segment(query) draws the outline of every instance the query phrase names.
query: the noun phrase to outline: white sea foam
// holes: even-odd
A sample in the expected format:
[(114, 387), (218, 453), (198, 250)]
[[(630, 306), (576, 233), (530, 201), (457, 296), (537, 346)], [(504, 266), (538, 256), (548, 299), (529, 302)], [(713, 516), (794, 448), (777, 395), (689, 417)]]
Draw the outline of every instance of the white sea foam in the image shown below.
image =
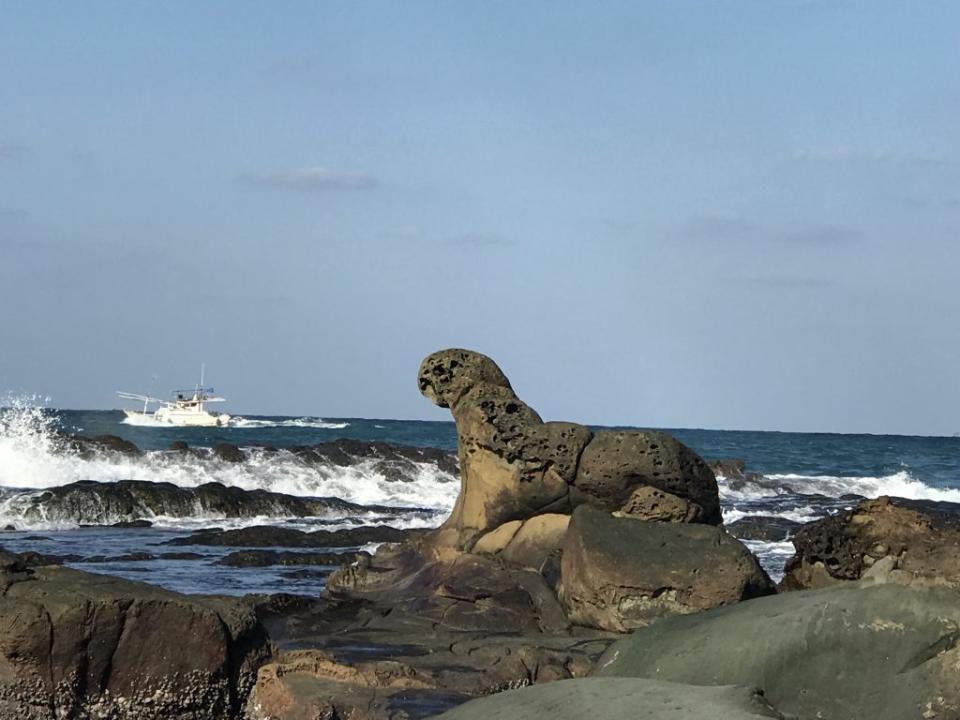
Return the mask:
[(343, 429), (351, 424), (347, 422), (329, 422), (320, 418), (310, 417), (304, 417), (292, 419), (277, 420), (269, 419), (245, 418), (241, 416), (231, 417), (229, 427), (245, 429), (256, 428), (303, 428), (326, 429)]
[(960, 489), (938, 488), (926, 484), (910, 475), (907, 469), (882, 477), (864, 476), (852, 476), (848, 477), (824, 475), (778, 474), (767, 475), (757, 480), (738, 481), (734, 488), (725, 476), (717, 476), (721, 500), (727, 503), (746, 500), (756, 500), (788, 494), (819, 494), (831, 497), (839, 497), (846, 494), (855, 494), (873, 498), (885, 495), (914, 499), (956, 502), (960, 503)]
[[(246, 418), (242, 416), (233, 416), (229, 421), (227, 427), (241, 429), (286, 428), (343, 429), (350, 426), (348, 422), (329, 422), (320, 418), (306, 417), (280, 420), (251, 418)], [(170, 428), (170, 424), (155, 420), (152, 415), (137, 414), (132, 416), (125, 416), (121, 423), (134, 426), (143, 427)]]

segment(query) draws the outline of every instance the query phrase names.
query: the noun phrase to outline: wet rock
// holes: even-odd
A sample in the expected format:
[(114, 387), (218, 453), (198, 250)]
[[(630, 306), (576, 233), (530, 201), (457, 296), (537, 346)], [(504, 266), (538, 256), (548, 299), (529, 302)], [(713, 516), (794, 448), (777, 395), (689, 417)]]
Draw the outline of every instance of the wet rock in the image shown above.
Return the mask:
[(119, 528), (127, 528), (131, 529), (146, 528), (152, 527), (153, 523), (150, 521), (142, 519), (135, 520), (115, 522), (110, 527)]
[(960, 603), (954, 590), (850, 583), (819, 590), (770, 596), (697, 614), (667, 618), (612, 645), (597, 665), (594, 675), (647, 678), (682, 683), (760, 687), (766, 699), (788, 718), (870, 718), (874, 720), (902, 720), (906, 718), (955, 718), (960, 707), (960, 688), (955, 670), (960, 659), (957, 629), (960, 625)]
[(923, 583), (960, 587), (960, 504), (882, 497), (877, 499), (862, 501), (854, 508), (803, 526), (797, 530), (792, 539), (796, 553), (787, 563), (781, 587), (791, 590), (822, 586), (833, 582), (859, 579), (876, 562), (888, 556), (892, 557), (898, 581)]
[(208, 483), (192, 488), (180, 487), (173, 484), (130, 480), (114, 482), (81, 481), (45, 490), (23, 500), (22, 514), (26, 520), (71, 523), (83, 525), (109, 525), (119, 523), (136, 523), (140, 526), (153, 516), (190, 517), (201, 515), (212, 515), (230, 518), (269, 516), (302, 517), (321, 517), (335, 513), (339, 515), (356, 515), (368, 512), (391, 512), (395, 509), (383, 506), (362, 506), (335, 498), (308, 498), (258, 490), (249, 491), (216, 483)]
[(116, 453), (133, 456), (142, 454), (140, 449), (133, 443), (117, 436), (108, 434), (89, 438), (81, 436), (58, 435), (58, 444), (62, 450), (76, 454), (84, 458), (90, 458), (101, 453)]
[(562, 551), (559, 597), (570, 620), (575, 623), (618, 632), (630, 631), (671, 615), (692, 613), (775, 592), (773, 584), (748, 549), (721, 528), (698, 524), (654, 523), (618, 516), (585, 505), (577, 509), (570, 523)]
[(154, 560), (155, 556), (146, 552), (136, 552), (122, 555), (112, 556), (103, 556), (103, 555), (84, 557), (80, 562), (89, 563), (139, 562)]
[(803, 523), (776, 516), (748, 516), (726, 525), (728, 532), (738, 539), (755, 540), (769, 542), (779, 542), (787, 540), (798, 528), (802, 527)]
[(236, 567), (263, 567), (275, 565), (314, 565), (338, 567), (342, 565), (355, 562), (361, 557), (369, 558), (369, 553), (320, 553), (298, 552), (282, 552), (267, 550), (246, 550), (231, 553), (219, 560), (217, 564)]
[(107, 717), (115, 719), (234, 720), (254, 683), (256, 668), (270, 657), (267, 639), (251, 610), (238, 600), (189, 597), (145, 585), (59, 567), (18, 568), (1, 563), (0, 584), (5, 590), (0, 600), (0, 717), (52, 720), (56, 717)]
[(376, 461), (375, 469), (388, 480), (407, 481), (415, 480), (419, 472), (418, 465), (433, 464), (441, 471), (453, 475), (458, 474), (458, 463), (455, 455), (439, 449), (399, 445), (378, 441), (365, 441), (347, 438), (341, 438), (334, 441), (308, 446), (296, 446), (288, 449), (305, 461), (312, 464), (324, 464), (345, 467), (353, 466), (368, 461)]
[(236, 445), (225, 443), (221, 443), (213, 446), (211, 452), (213, 455), (223, 461), (233, 463), (240, 463), (246, 461), (246, 455)]
[(746, 464), (743, 459), (733, 458), (721, 459), (708, 460), (707, 463), (716, 476), (722, 476), (729, 480), (744, 479), (746, 476)]
[(169, 449), (170, 451), (179, 452), (188, 452), (190, 449), (189, 445), (183, 441), (174, 441), (170, 444)]
[(272, 526), (256, 526), (231, 530), (200, 531), (185, 537), (175, 538), (164, 543), (168, 545), (197, 545), (239, 547), (351, 547), (364, 545), (368, 543), (395, 543), (422, 533), (415, 530), (402, 530), (382, 525), (342, 529), (333, 531), (323, 530), (308, 532), (287, 528), (280, 528)]

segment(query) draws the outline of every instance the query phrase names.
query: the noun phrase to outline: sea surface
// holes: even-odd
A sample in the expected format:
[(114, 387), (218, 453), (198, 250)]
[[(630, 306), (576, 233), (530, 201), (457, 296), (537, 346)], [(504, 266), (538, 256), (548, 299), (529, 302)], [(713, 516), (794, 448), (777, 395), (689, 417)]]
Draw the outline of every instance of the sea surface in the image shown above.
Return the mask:
[[(218, 564), (218, 560), (239, 548), (163, 545), (198, 528), (272, 524), (304, 530), (345, 528), (371, 522), (369, 515), (302, 518), (275, 516), (228, 518), (196, 514), (150, 517), (150, 528), (81, 527), (83, 517), (38, 517), (27, 512), (32, 500), (46, 489), (86, 480), (105, 482), (137, 480), (192, 488), (212, 481), (249, 490), (261, 489), (307, 497), (334, 497), (365, 505), (389, 505), (394, 509), (372, 520), (403, 528), (439, 525), (452, 507), (459, 489), (459, 477), (430, 463), (414, 464), (412, 471), (399, 481), (371, 459), (345, 464), (309, 464), (285, 448), (308, 446), (346, 438), (456, 451), (454, 423), (378, 419), (265, 416), (236, 417), (224, 428), (177, 428), (126, 424), (121, 411), (54, 410), (26, 401), (14, 401), (0, 410), (0, 529), (0, 546), (15, 552), (31, 550), (47, 554), (80, 556), (67, 564), (84, 570), (113, 574), (189, 593), (318, 593), (329, 568), (290, 566), (238, 568)], [(708, 459), (741, 458), (752, 475), (747, 481), (718, 477), (725, 522), (759, 514), (806, 522), (855, 504), (857, 496), (889, 495), (960, 502), (960, 438), (674, 429), (664, 429)], [(134, 456), (66, 452), (57, 444), (63, 433), (87, 436), (117, 435), (136, 444), (145, 454)], [(792, 549), (791, 543), (747, 542), (776, 579)], [(225, 462), (205, 450), (222, 442), (241, 447), (247, 457), (243, 463)], [(161, 554), (171, 551), (195, 553), (193, 559), (157, 559)], [(199, 452), (178, 454), (168, 448), (180, 440)], [(372, 548), (338, 548), (345, 552)]]

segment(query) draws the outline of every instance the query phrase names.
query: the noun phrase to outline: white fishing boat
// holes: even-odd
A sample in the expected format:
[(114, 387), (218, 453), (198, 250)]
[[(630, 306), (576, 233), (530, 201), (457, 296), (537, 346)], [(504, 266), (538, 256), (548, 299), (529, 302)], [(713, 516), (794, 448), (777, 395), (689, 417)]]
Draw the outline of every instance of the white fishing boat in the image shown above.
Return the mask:
[[(203, 366), (200, 381), (192, 390), (172, 390), (173, 400), (166, 400), (145, 395), (118, 391), (118, 396), (125, 399), (136, 400), (144, 403), (142, 410), (124, 409), (127, 423), (139, 425), (160, 425), (210, 427), (226, 426), (230, 420), (230, 415), (222, 413), (212, 413), (204, 408), (207, 403), (226, 402), (225, 398), (215, 395), (213, 387), (204, 387)], [(151, 404), (160, 405), (153, 411), (148, 410)]]

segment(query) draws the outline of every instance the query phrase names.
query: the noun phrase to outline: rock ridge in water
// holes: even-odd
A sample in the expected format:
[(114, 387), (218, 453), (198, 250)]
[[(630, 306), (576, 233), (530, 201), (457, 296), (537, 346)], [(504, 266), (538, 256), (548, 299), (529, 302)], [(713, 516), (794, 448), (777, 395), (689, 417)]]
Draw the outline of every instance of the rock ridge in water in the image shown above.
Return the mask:
[[(399, 512), (398, 508), (381, 505), (361, 505), (336, 498), (308, 498), (261, 490), (246, 490), (213, 482), (194, 487), (183, 487), (172, 484), (133, 480), (113, 482), (81, 481), (20, 496), (15, 499), (19, 505), (7, 505), (11, 509), (17, 508), (26, 522), (107, 525), (138, 522), (159, 516), (174, 517), (206, 517), (239, 518), (265, 516), (284, 517), (321, 517)], [(417, 509), (403, 508), (402, 512), (417, 512)]]

